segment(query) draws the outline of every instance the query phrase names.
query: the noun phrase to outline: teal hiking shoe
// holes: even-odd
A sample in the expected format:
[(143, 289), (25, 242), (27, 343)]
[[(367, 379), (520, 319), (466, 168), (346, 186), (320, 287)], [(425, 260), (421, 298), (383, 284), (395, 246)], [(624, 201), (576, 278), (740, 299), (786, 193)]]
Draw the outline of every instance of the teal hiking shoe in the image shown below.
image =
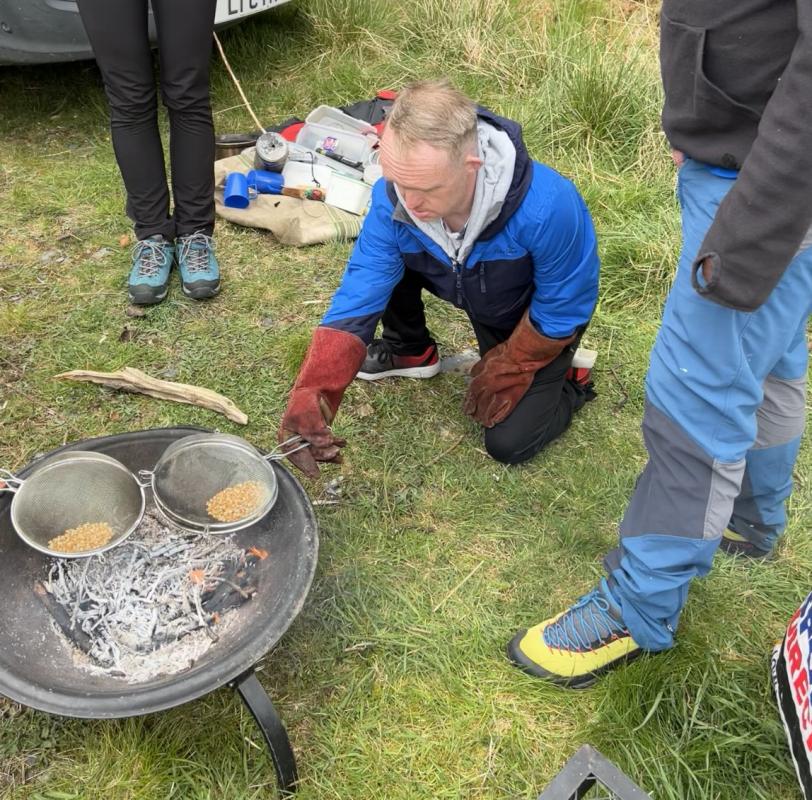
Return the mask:
[(220, 291), (220, 279), (219, 266), (214, 254), (214, 245), (212, 237), (200, 232), (196, 232), (190, 235), (178, 237), (178, 264), (181, 274), (182, 290), (185, 295), (194, 299), (207, 299), (215, 296)]
[(167, 293), (170, 275), (175, 255), (174, 245), (161, 235), (157, 234), (146, 239), (138, 241), (132, 252), (132, 267), (128, 281), (128, 294), (130, 302), (137, 305), (157, 304), (164, 299)]

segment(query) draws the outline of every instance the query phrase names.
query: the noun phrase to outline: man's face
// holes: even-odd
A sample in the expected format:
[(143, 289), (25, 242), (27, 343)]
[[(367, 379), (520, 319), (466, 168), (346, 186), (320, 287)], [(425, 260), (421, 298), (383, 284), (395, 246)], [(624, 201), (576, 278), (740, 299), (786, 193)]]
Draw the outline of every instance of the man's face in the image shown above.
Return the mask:
[(395, 184), (406, 207), (412, 216), (422, 221), (452, 217), (458, 214), (467, 214), (470, 210), (476, 183), (476, 173), (482, 162), (473, 154), (456, 159), (446, 151), (423, 142), (418, 143), (408, 149), (401, 149), (395, 133), (385, 128), (381, 141), (381, 164), (384, 178)]

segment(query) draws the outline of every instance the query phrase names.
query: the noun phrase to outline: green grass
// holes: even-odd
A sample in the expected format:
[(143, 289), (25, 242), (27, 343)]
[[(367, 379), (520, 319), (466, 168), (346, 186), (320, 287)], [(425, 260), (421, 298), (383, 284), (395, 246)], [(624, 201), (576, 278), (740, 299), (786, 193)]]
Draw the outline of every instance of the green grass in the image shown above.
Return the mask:
[[(322, 543), (317, 578), (303, 613), (264, 664), (261, 677), (286, 722), (300, 762), (302, 800), (340, 798), (534, 798), (581, 743), (593, 743), (657, 798), (796, 798), (799, 794), (768, 684), (768, 649), (809, 587), (810, 449), (801, 450), (789, 532), (777, 562), (749, 567), (720, 558), (713, 574), (693, 586), (675, 650), (609, 675), (594, 690), (573, 694), (531, 680), (505, 663), (502, 647), (515, 630), (559, 609), (595, 583), (645, 453), (639, 435), (643, 374), (680, 241), (672, 168), (659, 126), (656, 5), (652, 0), (409, 0), (300, 0), (222, 34), (224, 46), (261, 118), (267, 122), (305, 113), (320, 103), (341, 104), (418, 77), (445, 75), (487, 106), (522, 121), (530, 152), (576, 180), (596, 219), (603, 263), (601, 302), (585, 342), (599, 350), (598, 400), (578, 416), (566, 436), (526, 467), (506, 468), (486, 458), (478, 429), (460, 411), (465, 385), (459, 378), (350, 387), (337, 426), (350, 439), (346, 463), (306, 486), (313, 498), (323, 497), (325, 483), (343, 475), (343, 500), (339, 506), (317, 506)], [(167, 300), (138, 320), (124, 316), (128, 251), (118, 240), (130, 230), (109, 138), (105, 100), (93, 64), (0, 70), (0, 220), (0, 465), (19, 469), (35, 454), (82, 437), (178, 423), (220, 427), (269, 448), (308, 336), (338, 282), (350, 245), (334, 244), (299, 250), (281, 246), (262, 233), (221, 223), (216, 236), (226, 278), (222, 296), (207, 305), (189, 303), (174, 284)], [(134, 721), (90, 722), (55, 718), (5, 702), (0, 703), (0, 796), (34, 799), (263, 798), (273, 790), (273, 773), (252, 719), (226, 690), (187, 706)], [(53, 380), (53, 374), (73, 368), (114, 369), (126, 365), (209, 387), (231, 396), (251, 417), (246, 429), (204, 410)], [(253, 127), (221, 65), (214, 63), (212, 80), (216, 127), (225, 133)], [(431, 300), (430, 323), (446, 353), (472, 345), (473, 335), (460, 312)], [(125, 325), (135, 336), (118, 341)]]

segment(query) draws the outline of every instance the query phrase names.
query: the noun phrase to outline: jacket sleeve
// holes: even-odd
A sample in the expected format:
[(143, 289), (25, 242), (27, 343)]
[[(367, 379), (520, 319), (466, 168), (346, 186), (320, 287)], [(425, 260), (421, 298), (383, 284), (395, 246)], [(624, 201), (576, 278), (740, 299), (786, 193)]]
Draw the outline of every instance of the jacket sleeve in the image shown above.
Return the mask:
[(323, 326), (349, 332), (357, 336), (366, 344), (372, 340), (376, 326), (390, 298), (392, 292), (403, 276), (404, 268), (392, 218), (392, 207), (386, 195), (385, 183), (381, 178), (373, 189), (370, 210), (362, 226), (361, 232), (348, 261), (342, 280), (322, 321)]
[(571, 182), (556, 174), (556, 180), (536, 216), (530, 248), (533, 259), (535, 286), (530, 305), (530, 319), (539, 332), (550, 338), (566, 338), (588, 323), (597, 302), (599, 275), (599, 264), (596, 236), (590, 215), (583, 200)]
[[(799, 35), (790, 59), (763, 113), (754, 143), (733, 186), (721, 203), (694, 262), (694, 286), (699, 293), (720, 304), (744, 311), (753, 311), (767, 299), (796, 253), (812, 221), (812, 1), (797, 0), (797, 13)], [(706, 258), (710, 259), (713, 274), (707, 283), (698, 281), (699, 264)]]

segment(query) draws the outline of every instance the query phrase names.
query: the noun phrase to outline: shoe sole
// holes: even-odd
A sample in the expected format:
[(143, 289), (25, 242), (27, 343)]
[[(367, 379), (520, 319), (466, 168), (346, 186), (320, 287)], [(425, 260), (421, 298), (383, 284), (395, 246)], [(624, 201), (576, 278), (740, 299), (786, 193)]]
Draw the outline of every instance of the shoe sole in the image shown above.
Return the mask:
[(192, 299), (198, 300), (214, 298), (219, 293), (221, 285), (219, 282), (215, 287), (202, 287), (191, 290), (182, 285), (182, 291), (184, 295)]
[(136, 305), (150, 305), (159, 303), (164, 300), (168, 293), (168, 287), (166, 287), (161, 294), (148, 297), (139, 297), (134, 295), (130, 292), (128, 292), (128, 299), (131, 304)]
[(739, 548), (737, 545), (745, 545), (748, 543), (741, 543), (725, 539), (723, 536), (718, 549), (730, 558), (741, 557), (743, 560), (756, 562), (773, 560), (776, 556), (775, 551), (762, 551), (751, 545), (751, 550), (744, 547)]
[(589, 674), (569, 678), (548, 672), (524, 655), (519, 646), (528, 629), (524, 629), (518, 632), (506, 646), (506, 653), (510, 662), (528, 674), (564, 688), (573, 689), (585, 689), (593, 686), (602, 675), (641, 656), (645, 651), (638, 649)]
[(425, 379), (430, 378), (438, 374), (441, 368), (439, 362), (435, 364), (421, 367), (394, 369), (381, 372), (372, 373), (359, 371), (356, 376), (362, 380), (373, 381), (380, 380), (389, 377), (399, 377)]

